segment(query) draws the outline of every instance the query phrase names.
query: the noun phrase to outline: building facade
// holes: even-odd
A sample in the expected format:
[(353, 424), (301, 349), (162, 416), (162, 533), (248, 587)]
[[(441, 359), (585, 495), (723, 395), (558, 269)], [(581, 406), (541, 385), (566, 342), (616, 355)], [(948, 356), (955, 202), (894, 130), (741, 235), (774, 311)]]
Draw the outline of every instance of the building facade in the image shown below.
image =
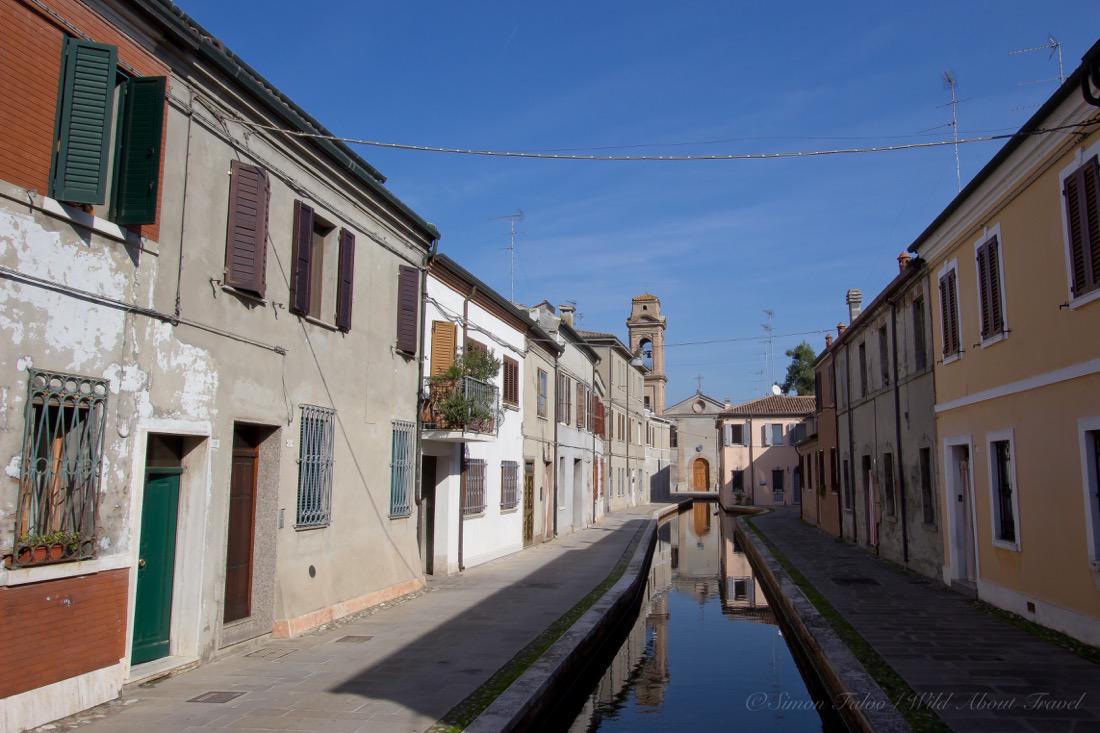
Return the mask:
[(715, 419), (722, 410), (730, 405), (698, 391), (693, 395), (667, 408), (662, 415), (672, 422), (673, 433), (670, 440), (673, 457), (671, 475), (672, 491), (677, 492), (717, 492), (720, 480), (719, 469), (720, 458), (718, 432), (715, 426)]
[(743, 504), (762, 506), (799, 504), (801, 500), (802, 480), (799, 471), (799, 454), (795, 445), (797, 437), (795, 427), (814, 410), (815, 398), (811, 396), (779, 396), (766, 397), (723, 409), (715, 421), (717, 435), (721, 436), (720, 461), (720, 502), (727, 507)]
[(927, 262), (927, 290), (935, 359), (935, 410), (943, 503), (944, 581), (973, 590), (984, 600), (1094, 645), (1100, 644), (1100, 349), (1096, 336), (1100, 329), (1100, 132), (1093, 127), (1072, 135), (1026, 134), (1032, 131), (1096, 119), (1100, 102), (1087, 83), (1088, 66), (1100, 67), (1099, 43), (1058, 90), (922, 234), (910, 248)]
[(525, 536), (525, 545), (547, 541), (554, 537), (554, 498), (556, 451), (556, 422), (555, 418), (557, 361), (563, 350), (562, 346), (547, 333), (537, 328), (528, 334), (527, 351), (523, 366), (524, 391), (522, 397), (524, 404), (522, 416), (523, 440), (523, 476), (524, 500), (530, 502), (533, 516), (530, 543)]
[[(0, 681), (5, 727), (17, 731), (116, 697), (122, 685), (215, 655), (236, 644), (271, 634), (289, 636), (422, 586), (414, 486), (421, 278), (437, 232), (384, 188), (384, 177), (344, 145), (261, 129), (257, 124), (323, 135), (325, 129), (170, 3), (148, 0), (129, 3), (4, 1), (0, 7), (8, 56), (0, 71), (4, 139), (0, 143), (0, 387), (0, 450), (6, 470), (0, 489), (0, 543), (10, 551), (0, 575), (0, 604), (6, 618), (36, 618), (7, 653), (37, 660), (31, 675), (10, 663)], [(337, 385), (351, 386), (353, 400), (333, 392)]]

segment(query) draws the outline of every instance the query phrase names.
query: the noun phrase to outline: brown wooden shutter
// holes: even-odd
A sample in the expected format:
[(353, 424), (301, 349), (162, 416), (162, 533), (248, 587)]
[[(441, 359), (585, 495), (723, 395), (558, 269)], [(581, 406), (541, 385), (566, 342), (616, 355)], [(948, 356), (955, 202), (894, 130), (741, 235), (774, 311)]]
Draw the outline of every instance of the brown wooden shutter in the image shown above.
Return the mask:
[(505, 402), (514, 405), (518, 405), (518, 364), (515, 360), (505, 356), (503, 359), (503, 370), (504, 394), (503, 398)]
[(336, 322), (337, 329), (346, 332), (351, 330), (354, 280), (354, 259), (355, 235), (345, 229), (341, 228), (339, 246)]
[(397, 349), (407, 354), (415, 354), (417, 350), (417, 329), (419, 285), (419, 269), (410, 266), (402, 265), (399, 270), (397, 314)]
[(226, 285), (249, 291), (263, 297), (265, 288), (266, 244), (270, 189), (267, 175), (263, 169), (234, 160), (231, 164), (231, 176), (229, 198), (224, 280)]
[(456, 324), (446, 321), (434, 321), (432, 325), (431, 348), (431, 376), (437, 376), (444, 373), (454, 364), (457, 341), (457, 329)]
[(990, 273), (988, 251), (989, 242), (985, 242), (977, 249), (977, 264), (981, 328), (981, 335), (984, 339), (992, 334), (991, 296)]
[(290, 311), (302, 315), (309, 314), (311, 299), (311, 287), (312, 247), (314, 216), (313, 209), (301, 201), (295, 201), (291, 283)]
[(957, 301), (955, 283), (955, 273), (953, 269), (940, 278), (941, 309), (943, 333), (943, 352), (946, 357), (959, 351), (959, 345), (958, 316), (956, 308)]
[(1100, 163), (1096, 155), (1065, 179), (1063, 194), (1065, 198), (1070, 250), (1070, 260), (1072, 275), (1072, 292), (1075, 297), (1095, 289), (1100, 283)]
[(1004, 332), (1001, 284), (1001, 277), (999, 261), (999, 241), (997, 237), (993, 237), (986, 245), (986, 265), (988, 273), (991, 328), (991, 336)]

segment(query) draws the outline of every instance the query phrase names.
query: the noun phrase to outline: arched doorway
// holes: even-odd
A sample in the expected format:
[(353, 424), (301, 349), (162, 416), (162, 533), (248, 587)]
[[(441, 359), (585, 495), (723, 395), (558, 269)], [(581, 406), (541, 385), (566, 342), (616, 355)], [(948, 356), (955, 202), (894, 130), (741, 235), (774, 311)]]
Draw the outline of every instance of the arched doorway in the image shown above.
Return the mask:
[(696, 458), (693, 463), (692, 478), (692, 490), (697, 492), (704, 491), (709, 491), (710, 482), (709, 479), (709, 465), (705, 458)]

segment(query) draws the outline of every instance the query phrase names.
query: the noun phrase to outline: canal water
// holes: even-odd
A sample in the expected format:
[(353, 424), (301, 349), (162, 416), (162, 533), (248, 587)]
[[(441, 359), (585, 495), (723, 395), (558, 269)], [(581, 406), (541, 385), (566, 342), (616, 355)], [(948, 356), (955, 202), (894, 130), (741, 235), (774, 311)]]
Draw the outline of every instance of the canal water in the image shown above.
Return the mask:
[(607, 651), (608, 665), (583, 699), (581, 711), (567, 728), (572, 733), (591, 731), (841, 731), (838, 721), (817, 711), (826, 709), (815, 683), (808, 686), (749, 561), (734, 538), (734, 521), (712, 503), (699, 501), (660, 525), (647, 591), (637, 618), (618, 651)]

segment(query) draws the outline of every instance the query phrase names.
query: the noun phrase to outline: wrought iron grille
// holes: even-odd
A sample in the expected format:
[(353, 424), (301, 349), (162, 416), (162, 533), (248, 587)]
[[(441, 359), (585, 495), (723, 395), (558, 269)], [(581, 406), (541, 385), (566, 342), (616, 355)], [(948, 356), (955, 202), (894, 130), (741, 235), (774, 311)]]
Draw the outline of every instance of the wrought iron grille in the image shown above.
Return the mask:
[(499, 389), (493, 384), (467, 376), (456, 380), (435, 378), (428, 379), (429, 392), (427, 410), (424, 416), (424, 424), (426, 429), (461, 430), (487, 434), (496, 434), (502, 422), (503, 416)]
[(414, 476), (412, 456), (415, 426), (413, 422), (396, 420), (393, 423), (392, 440), (391, 487), (389, 515), (392, 517), (401, 517), (410, 515), (410, 498), (412, 491)]
[(302, 405), (299, 446), (299, 476), (296, 527), (324, 526), (330, 522), (335, 410), (311, 405)]
[(32, 557), (32, 548), (53, 545), (59, 550), (49, 558), (55, 561), (80, 559), (94, 556), (98, 489), (100, 481), (108, 389), (107, 381), (52, 371), (30, 370), (29, 374), (18, 510), (17, 508), (13, 565), (24, 565), (43, 561)]
[(465, 493), (463, 514), (466, 516), (479, 514), (485, 511), (485, 477), (486, 465), (483, 459), (467, 459), (465, 473)]
[(502, 461), (501, 468), (502, 481), (501, 500), (501, 508), (506, 510), (515, 508), (518, 504), (518, 463), (514, 461)]

